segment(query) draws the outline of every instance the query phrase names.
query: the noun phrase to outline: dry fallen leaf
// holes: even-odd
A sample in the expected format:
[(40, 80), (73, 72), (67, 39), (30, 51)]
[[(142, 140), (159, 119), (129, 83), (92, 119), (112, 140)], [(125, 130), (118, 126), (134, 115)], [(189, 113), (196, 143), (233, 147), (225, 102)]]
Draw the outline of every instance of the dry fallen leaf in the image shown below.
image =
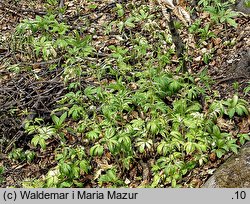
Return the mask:
[(240, 123), (239, 124), (239, 130), (240, 128), (239, 133), (244, 134), (245, 133), (249, 133), (250, 131), (250, 116), (247, 117), (249, 118), (243, 118), (242, 122)]
[(162, 9), (162, 12), (165, 18), (169, 21), (169, 14), (166, 12), (166, 8), (168, 8), (172, 10), (174, 14), (175, 15), (183, 22), (185, 26), (187, 26), (191, 23), (191, 19), (189, 13), (184, 9), (185, 5), (185, 1), (183, 0), (178, 1), (178, 0), (173, 2), (172, 0), (158, 0), (158, 2)]
[(209, 157), (212, 162), (216, 161), (216, 157), (217, 159), (215, 152), (212, 152), (209, 156)]

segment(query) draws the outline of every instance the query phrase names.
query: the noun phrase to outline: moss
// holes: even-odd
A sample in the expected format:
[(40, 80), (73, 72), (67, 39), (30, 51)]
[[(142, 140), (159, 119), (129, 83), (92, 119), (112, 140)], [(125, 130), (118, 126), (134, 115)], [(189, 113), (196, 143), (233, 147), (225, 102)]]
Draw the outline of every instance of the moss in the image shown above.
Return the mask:
[(247, 188), (250, 187), (250, 141), (243, 146), (238, 155), (231, 156), (224, 164), (220, 166), (220, 167), (211, 178), (207, 181), (203, 187), (206, 188), (236, 188), (243, 187)]

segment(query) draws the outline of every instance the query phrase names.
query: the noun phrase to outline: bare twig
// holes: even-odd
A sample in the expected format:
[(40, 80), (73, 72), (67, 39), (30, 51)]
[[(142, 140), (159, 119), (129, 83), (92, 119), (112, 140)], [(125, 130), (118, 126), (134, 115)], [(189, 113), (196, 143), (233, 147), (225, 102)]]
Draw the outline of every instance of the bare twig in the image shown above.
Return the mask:
[(226, 82), (232, 80), (237, 80), (243, 78), (244, 79), (248, 79), (249, 77), (241, 75), (242, 76), (233, 76), (222, 79), (217, 82), (214, 86), (216, 86), (224, 82)]
[(0, 2), (0, 6), (7, 10), (8, 11), (20, 16), (27, 17), (22, 14), (20, 14), (17, 12), (24, 13), (33, 13), (39, 15), (44, 15), (48, 14), (44, 11), (42, 11), (31, 9), (25, 9), (19, 8), (15, 6), (11, 5), (7, 3), (5, 3), (1, 1)]

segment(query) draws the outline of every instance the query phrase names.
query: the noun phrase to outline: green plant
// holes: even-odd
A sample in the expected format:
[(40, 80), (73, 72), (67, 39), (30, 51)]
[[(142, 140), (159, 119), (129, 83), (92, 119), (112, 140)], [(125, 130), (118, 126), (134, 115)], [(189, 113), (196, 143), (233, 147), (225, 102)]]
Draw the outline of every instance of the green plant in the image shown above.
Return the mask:
[(44, 151), (46, 147), (46, 140), (56, 135), (56, 129), (51, 126), (41, 126), (43, 119), (39, 118), (35, 118), (35, 120), (33, 121), (26, 121), (25, 126), (25, 132), (26, 132), (30, 135), (34, 135), (33, 139), (31, 141), (32, 145), (37, 146), (39, 144)]
[(143, 153), (148, 150), (148, 151), (152, 148), (153, 142), (151, 139), (148, 139), (138, 138), (136, 142), (136, 145), (134, 146), (138, 147), (139, 152), (142, 153)]
[(212, 146), (213, 144), (213, 150), (216, 154), (218, 158), (220, 158), (227, 152), (231, 150), (232, 151), (237, 154), (239, 146), (236, 143), (236, 139), (232, 139), (232, 137), (230, 134), (226, 133), (222, 133), (217, 125), (214, 125), (213, 128), (212, 133), (213, 141)]
[(239, 83), (238, 82), (234, 82), (233, 85), (233, 87), (236, 93), (238, 94), (239, 88)]
[(105, 184), (112, 184), (112, 187), (116, 187), (122, 185), (123, 183), (117, 176), (117, 170), (114, 168), (110, 168), (112, 169), (108, 169), (105, 174), (102, 174), (98, 179), (98, 183), (101, 187)]
[(32, 163), (35, 158), (36, 154), (34, 151), (26, 150), (25, 153), (26, 158), (28, 163)]
[(18, 148), (13, 150), (9, 153), (9, 157), (10, 159), (18, 161), (19, 160), (20, 161), (24, 161), (25, 159), (25, 155), (22, 149), (20, 148)]
[[(182, 67), (184, 60), (177, 60), (171, 32), (166, 32), (167, 23), (163, 21), (159, 12), (152, 12), (144, 1), (131, 1), (128, 5), (122, 4), (117, 4), (109, 10), (114, 12), (111, 18), (107, 18), (104, 24), (92, 27), (93, 22), (98, 23), (104, 16), (93, 21), (89, 16), (81, 15), (80, 27), (75, 29), (75, 25), (67, 25), (65, 21), (58, 21), (58, 15), (64, 12), (64, 8), (58, 9), (56, 1), (50, 0), (46, 6), (49, 7), (47, 14), (32, 20), (25, 20), (17, 28), (13, 36), (15, 51), (23, 50), (22, 59), (46, 63), (40, 68), (47, 73), (62, 71), (55, 80), (60, 80), (64, 83), (63, 96), (53, 104), (55, 108), (46, 119), (36, 118), (25, 122), (25, 133), (33, 137), (28, 145), (32, 149), (25, 151), (21, 148), (13, 148), (9, 156), (13, 161), (32, 163), (43, 158), (35, 158), (34, 148), (40, 146), (43, 151), (52, 150), (55, 158), (51, 157), (53, 165), (41, 179), (35, 180), (27, 179), (22, 182), (24, 187), (84, 187), (88, 186), (111, 187), (131, 187), (127, 180), (135, 179), (132, 184), (141, 182), (140, 187), (184, 187), (183, 181), (194, 168), (200, 168), (209, 161), (209, 156), (213, 151), (218, 159), (230, 152), (236, 153), (240, 145), (244, 144), (249, 138), (249, 134), (239, 134), (235, 136), (227, 129), (221, 127), (220, 121), (221, 117), (228, 122), (235, 122), (235, 129), (238, 118), (248, 114), (248, 103), (237, 96), (223, 100), (211, 90), (212, 81), (205, 68), (200, 74), (194, 74), (195, 69), (184, 74), (177, 71)], [(200, 0), (197, 12), (208, 11), (212, 20), (211, 24), (204, 24), (210, 19), (206, 17), (195, 21), (189, 28), (189, 32), (200, 42), (194, 42), (191, 50), (189, 46), (184, 49), (183, 57), (191, 68), (200, 66), (191, 60), (199, 51), (207, 68), (215, 52), (206, 41), (216, 37), (214, 28), (221, 29), (213, 23), (231, 24), (235, 26), (234, 13), (230, 11), (229, 3), (218, 0)], [(92, 12), (99, 11), (99, 2), (86, 1), (86, 9)], [(174, 26), (180, 33), (181, 37), (186, 35), (185, 29), (179, 22), (174, 22)], [(8, 67), (15, 72), (23, 71), (22, 63)], [(146, 170), (150, 171), (148, 183), (144, 184), (144, 176), (138, 174)], [(26, 117), (30, 115), (28, 108), (20, 111), (21, 116)], [(146, 169), (137, 161), (151, 161)], [(39, 73), (36, 78), (39, 82), (46, 79)], [(233, 38), (230, 42), (224, 42), (224, 45), (232, 45), (236, 42)], [(20, 110), (12, 108), (11, 114), (17, 114)], [(234, 88), (238, 91), (238, 85), (234, 83)], [(246, 95), (250, 89), (245, 88)], [(59, 62), (49, 64), (54, 60)]]
[(199, 28), (197, 31), (198, 35), (202, 38), (202, 40), (206, 41), (211, 38), (215, 38), (216, 36), (210, 29), (210, 25), (208, 24), (203, 28)]
[(23, 149), (21, 148), (16, 148), (14, 149), (10, 152), (8, 156), (9, 156), (9, 158), (15, 161), (22, 161), (20, 162), (27, 161), (29, 163), (31, 163), (34, 159), (36, 155), (35, 152), (29, 150), (23, 151)]
[(250, 93), (250, 81), (246, 83), (248, 83), (248, 86), (244, 88), (244, 92), (246, 96), (248, 93), (249, 91)]
[(2, 164), (0, 167), (0, 185), (4, 180), (3, 174), (5, 173), (5, 168)]
[(249, 0), (245, 0), (244, 2), (246, 7), (249, 8), (250, 8), (250, 1)]
[(60, 149), (57, 150), (56, 159), (58, 161), (58, 165), (53, 169), (50, 170), (47, 175), (45, 179), (45, 184), (43, 184), (47, 187), (69, 187), (73, 186), (82, 187), (83, 183), (76, 181), (79, 179), (83, 176), (89, 173), (91, 169), (91, 167), (88, 159), (87, 159), (85, 151), (83, 147), (69, 148), (71, 147), (63, 147), (61, 151)]
[(237, 13), (233, 11), (228, 7), (230, 7), (230, 3), (228, 2), (222, 2), (217, 0), (212, 4), (210, 4), (211, 6), (206, 5), (205, 8), (205, 10), (209, 12), (211, 17), (211, 20), (216, 23), (227, 23), (232, 26), (237, 27), (237, 24), (233, 18), (238, 15), (237, 14)]
[(191, 33), (195, 33), (200, 29), (202, 28), (200, 28), (201, 24), (201, 20), (199, 19), (197, 20), (195, 20), (192, 24), (191, 26), (190, 24), (189, 31)]
[[(20, 39), (20, 41), (27, 41), (24, 43), (19, 45), (22, 49), (35, 50), (31, 53), (34, 55), (29, 58), (41, 58), (45, 60), (53, 59), (60, 56), (62, 52), (66, 59), (64, 65), (63, 63), (65, 78), (65, 82), (75, 77), (80, 77), (82, 72), (82, 68), (79, 63), (84, 63), (84, 58), (86, 57), (94, 51), (94, 48), (89, 45), (91, 40), (91, 36), (87, 35), (82, 37), (77, 30), (69, 31), (69, 26), (64, 23), (58, 22), (55, 14), (49, 13), (43, 17), (37, 16), (35, 20), (25, 20), (17, 26), (16, 33), (16, 40)], [(25, 36), (25, 38), (22, 37)]]
[(247, 102), (245, 100), (241, 99), (236, 95), (234, 95), (232, 99), (226, 99), (228, 100), (224, 102), (225, 106), (227, 106), (227, 109), (225, 113), (231, 118), (235, 115), (236, 112), (239, 116), (248, 115), (249, 113), (247, 106)]
[(101, 156), (102, 156), (104, 150), (103, 146), (99, 145), (101, 144), (98, 144), (94, 145), (94, 146), (90, 148), (90, 155), (93, 156), (98, 156), (96, 155)]
[(124, 10), (122, 5), (120, 4), (116, 4), (116, 8), (118, 16), (120, 17), (124, 16)]
[(64, 124), (66, 117), (67, 119), (67, 112), (63, 113), (60, 117), (55, 116), (57, 115), (52, 115), (51, 117), (55, 125), (55, 127), (54, 125), (55, 129), (59, 129), (63, 127), (63, 122)]
[(240, 144), (243, 145), (245, 142), (250, 140), (249, 134), (238, 134), (237, 136), (239, 139)]
[(209, 63), (212, 58), (212, 54), (208, 53), (204, 53), (203, 56), (203, 60), (205, 64), (209, 64)]

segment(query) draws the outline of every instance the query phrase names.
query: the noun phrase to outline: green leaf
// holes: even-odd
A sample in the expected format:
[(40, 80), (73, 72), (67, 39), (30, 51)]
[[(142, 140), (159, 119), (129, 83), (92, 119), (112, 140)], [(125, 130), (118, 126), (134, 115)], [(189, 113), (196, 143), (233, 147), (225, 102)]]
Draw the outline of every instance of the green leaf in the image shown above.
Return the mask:
[(97, 8), (99, 6), (96, 4), (90, 4), (88, 7), (88, 8), (93, 9)]
[(107, 175), (111, 181), (115, 181), (117, 179), (115, 171), (111, 170), (108, 170)]
[(240, 116), (242, 116), (244, 113), (242, 107), (238, 106), (236, 106), (235, 111), (236, 109), (236, 113)]
[(239, 146), (235, 144), (230, 146), (230, 150), (236, 154), (238, 153), (238, 150)]
[(124, 15), (124, 11), (122, 5), (120, 4), (116, 4), (117, 9), (117, 13), (119, 17), (122, 17)]
[(237, 24), (235, 20), (231, 18), (227, 18), (226, 20), (228, 24), (234, 27), (237, 27)]
[(196, 144), (192, 142), (187, 142), (184, 146), (186, 153), (190, 155), (191, 154), (195, 151), (196, 147)]
[(135, 24), (131, 22), (127, 21), (126, 20), (125, 25), (128, 27), (134, 28), (135, 26)]
[(140, 144), (139, 148), (139, 152), (142, 153), (145, 151), (145, 143), (141, 143), (143, 144)]
[(159, 154), (163, 154), (161, 155), (166, 156), (168, 152), (169, 153), (171, 150), (170, 146), (172, 146), (166, 142), (162, 142), (158, 145), (157, 149), (157, 153)]
[(99, 146), (97, 149), (97, 154), (98, 156), (102, 156), (104, 149), (102, 146)]
[(35, 153), (31, 151), (27, 150), (26, 152), (25, 150), (25, 154), (27, 158), (28, 163), (29, 162), (32, 162), (35, 156)]
[(80, 172), (80, 168), (74, 165), (73, 166), (71, 169), (71, 173), (72, 171), (71, 175), (72, 173), (75, 179), (78, 178), (79, 178)]
[(250, 139), (249, 134), (239, 134), (236, 136), (240, 138), (240, 143), (243, 144), (246, 142), (244, 141), (249, 141)]
[(63, 173), (65, 175), (69, 176), (71, 171), (71, 168), (69, 164), (65, 163), (61, 163), (60, 165), (60, 169), (61, 173)]
[(79, 165), (80, 167), (80, 171), (81, 169), (84, 173), (88, 173), (91, 168), (91, 167), (88, 161), (86, 160), (81, 160), (83, 161), (80, 161)]
[(101, 156), (102, 155), (104, 150), (103, 146), (99, 145), (101, 144), (98, 144), (94, 145), (94, 146), (90, 148), (90, 155), (93, 156)]
[(229, 118), (233, 118), (233, 117), (235, 113), (235, 108), (232, 108), (228, 110), (228, 114)]
[(120, 34), (122, 30), (123, 30), (124, 24), (124, 23), (122, 21), (117, 24), (117, 25), (119, 29)]
[(216, 125), (214, 125), (213, 128), (213, 134), (218, 137), (218, 135), (219, 137), (221, 133), (219, 127)]
[(72, 186), (72, 182), (65, 181), (60, 184), (60, 188), (70, 188)]
[(237, 114), (240, 116), (244, 115), (244, 114), (248, 115), (248, 113), (249, 113), (247, 108), (243, 105), (242, 104), (238, 104), (235, 109), (236, 109)]
[(153, 188), (157, 187), (161, 179), (161, 176), (159, 174), (155, 174), (157, 175), (154, 175), (152, 184), (151, 185), (152, 189)]
[(40, 139), (40, 137), (38, 136), (34, 136), (32, 140), (31, 139), (31, 144), (35, 146), (36, 147)]
[(176, 92), (181, 86), (181, 84), (177, 81), (179, 80), (173, 80), (169, 85), (169, 90), (170, 88), (171, 92)]
[(225, 151), (221, 149), (218, 149), (215, 151), (218, 158), (220, 158), (224, 155)]
[(67, 112), (64, 112), (60, 117), (59, 121), (59, 125), (63, 125), (62, 124), (65, 120), (67, 117)]
[(158, 121), (153, 121), (155, 120), (151, 121), (147, 124), (147, 128), (151, 133), (155, 135), (155, 133), (156, 135), (158, 131), (157, 122)]
[[(248, 93), (249, 91), (250, 93), (250, 85), (249, 85), (244, 89), (245, 97)], [(250, 84), (250, 83), (249, 82), (249, 84)]]
[(58, 181), (58, 178), (54, 176), (53, 177), (49, 177), (47, 180), (47, 186), (50, 187), (54, 187), (56, 183), (57, 185)]
[(239, 98), (238, 99), (238, 95), (234, 95), (232, 101), (232, 107), (235, 107), (238, 102)]
[(171, 182), (171, 186), (174, 188), (175, 188), (177, 183), (176, 181), (177, 180), (173, 178)]
[(95, 129), (91, 131), (86, 134), (87, 138), (91, 140), (94, 140), (99, 138), (100, 131), (97, 129)]
[(5, 169), (4, 166), (0, 166), (0, 175), (4, 173)]
[(41, 138), (39, 140), (39, 144), (44, 151), (46, 148), (46, 144), (45, 139)]

